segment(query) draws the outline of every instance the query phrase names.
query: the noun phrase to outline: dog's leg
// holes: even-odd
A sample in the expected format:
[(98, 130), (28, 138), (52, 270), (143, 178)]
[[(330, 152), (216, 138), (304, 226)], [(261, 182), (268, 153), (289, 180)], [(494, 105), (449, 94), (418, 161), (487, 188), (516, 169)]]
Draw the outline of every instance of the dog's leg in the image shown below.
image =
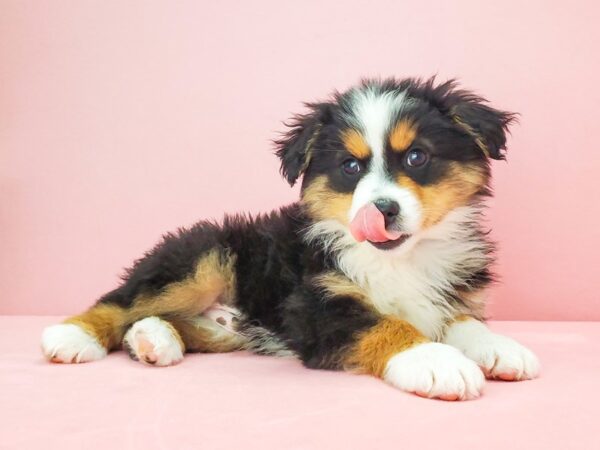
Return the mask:
[(184, 343), (179, 333), (170, 322), (155, 316), (151, 316), (140, 320), (134, 323), (125, 334), (123, 341), (123, 347), (129, 354), (132, 358), (148, 365), (165, 366), (174, 365), (182, 360), (185, 349)]
[(201, 315), (188, 319), (164, 319), (154, 316), (142, 319), (134, 323), (125, 334), (123, 341), (123, 347), (133, 359), (149, 365), (162, 366), (174, 365), (182, 360), (184, 352), (228, 352), (241, 349), (247, 341), (244, 337), (234, 332), (225, 329), (212, 320)]
[(187, 352), (219, 353), (230, 352), (242, 349), (248, 340), (242, 335), (231, 329), (222, 326), (217, 322), (203, 315), (199, 315), (190, 319), (177, 319), (169, 321), (180, 335)]
[[(132, 345), (137, 355), (144, 357), (144, 362), (157, 357), (156, 365), (167, 365), (181, 359), (175, 351), (174, 341), (181, 340), (176, 331), (171, 332), (168, 323), (157, 317), (175, 320), (187, 320), (197, 316), (217, 301), (225, 303), (232, 301), (235, 294), (235, 257), (220, 248), (213, 248), (198, 256), (188, 274), (179, 280), (156, 287), (157, 280), (163, 276), (161, 270), (168, 271), (172, 269), (169, 265), (172, 260), (178, 261), (170, 255), (168, 259), (155, 254), (156, 261), (148, 261), (154, 264), (151, 271), (143, 265), (147, 259), (134, 268), (124, 285), (108, 294), (89, 310), (83, 314), (69, 318), (64, 323), (46, 328), (42, 336), (42, 349), (45, 356), (52, 361), (65, 363), (93, 361), (101, 358), (120, 345), (126, 330), (133, 324), (128, 335), (127, 344)], [(152, 350), (167, 348), (157, 356)], [(165, 339), (170, 343), (165, 348)], [(183, 344), (180, 353), (184, 351)]]
[(457, 348), (480, 366), (488, 378), (512, 381), (531, 379), (538, 375), (540, 366), (537, 357), (528, 349), (511, 338), (491, 332), (484, 323), (468, 316), (460, 316), (448, 326), (444, 339), (445, 343)]
[(447, 400), (470, 399), (480, 395), (484, 382), (484, 377), (479, 367), (455, 348), (445, 344), (431, 342), (416, 329), (406, 321), (376, 313), (356, 287), (349, 282), (345, 283), (330, 276), (327, 280), (313, 280), (295, 291), (285, 302), (284, 315), (284, 326), (288, 343), (300, 356), (306, 366), (313, 368), (350, 370), (377, 376), (396, 387), (422, 396)]
[(126, 310), (116, 305), (98, 303), (84, 313), (70, 318), (59, 324), (47, 327), (42, 334), (42, 349), (45, 356), (53, 362), (64, 363), (79, 363), (97, 360), (106, 356), (107, 352), (120, 344), (126, 324)]

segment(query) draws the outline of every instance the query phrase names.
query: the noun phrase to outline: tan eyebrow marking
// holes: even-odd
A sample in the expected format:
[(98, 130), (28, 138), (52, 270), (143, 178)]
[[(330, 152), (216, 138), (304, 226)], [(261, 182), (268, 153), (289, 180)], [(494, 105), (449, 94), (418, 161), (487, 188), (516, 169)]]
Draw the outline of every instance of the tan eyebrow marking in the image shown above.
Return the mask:
[(346, 148), (351, 154), (357, 158), (361, 159), (365, 159), (371, 156), (371, 151), (369, 147), (361, 134), (357, 130), (353, 129), (349, 129), (342, 132), (342, 140)]
[(393, 150), (399, 152), (405, 151), (411, 145), (414, 140), (416, 136), (417, 129), (414, 123), (407, 119), (403, 119), (396, 125), (390, 134), (389, 139), (390, 144)]

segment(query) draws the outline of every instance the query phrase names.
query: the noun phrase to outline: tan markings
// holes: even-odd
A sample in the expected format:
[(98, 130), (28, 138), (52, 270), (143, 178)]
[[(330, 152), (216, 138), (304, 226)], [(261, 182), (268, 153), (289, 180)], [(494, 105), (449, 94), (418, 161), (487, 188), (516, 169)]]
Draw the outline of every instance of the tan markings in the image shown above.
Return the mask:
[(348, 214), (351, 206), (352, 198), (351, 194), (340, 193), (329, 188), (326, 176), (320, 176), (311, 182), (304, 190), (302, 194), (302, 201), (307, 207), (308, 212), (311, 217), (316, 220), (320, 220), (335, 219), (346, 225), (349, 223)]
[(174, 324), (167, 320), (161, 319), (171, 331), (173, 336), (175, 337), (179, 344), (182, 350), (182, 352), (186, 352), (186, 347), (181, 335), (177, 329), (174, 325)]
[(407, 322), (396, 318), (384, 318), (376, 325), (369, 330), (360, 335), (357, 342), (345, 361), (345, 366), (363, 373), (371, 374), (379, 377), (383, 376), (387, 363), (391, 357), (418, 344), (428, 342), (428, 339), (420, 333), (417, 329)]
[[(146, 317), (154, 316), (165, 317), (169, 319), (190, 319), (198, 315), (216, 301), (226, 304), (230, 303), (235, 297), (235, 257), (217, 249), (210, 251), (199, 259), (196, 265), (194, 273), (182, 281), (170, 284), (160, 293), (156, 295), (141, 295), (136, 298), (131, 308), (125, 309), (113, 304), (105, 303), (99, 303), (83, 314), (69, 318), (64, 322), (77, 325), (98, 339), (99, 343), (109, 350), (114, 348), (120, 344), (127, 327), (133, 323)], [(183, 339), (178, 332), (174, 333), (183, 345)]]
[(397, 179), (397, 183), (401, 186), (410, 189), (420, 201), (422, 210), (422, 227), (427, 228), (437, 223), (449, 212), (457, 207), (466, 205), (479, 190), (485, 185), (487, 178), (485, 171), (482, 167), (473, 164), (469, 165), (452, 162), (447, 174), (436, 184), (421, 186), (406, 175), (400, 175)]
[(471, 320), (473, 318), (469, 315), (465, 314), (461, 314), (453, 318), (453, 323), (459, 322), (463, 322)]
[(102, 346), (108, 350), (115, 348), (120, 344), (124, 333), (127, 322), (126, 317), (126, 310), (116, 305), (98, 303), (94, 306), (82, 314), (70, 318), (64, 321), (64, 323), (74, 324), (80, 327), (89, 334), (95, 337)]
[(361, 301), (367, 302), (368, 296), (366, 292), (358, 285), (346, 277), (334, 272), (326, 272), (326, 273), (319, 275), (314, 278), (314, 284), (324, 292), (326, 298), (345, 296), (349, 296)]
[(490, 152), (481, 135), (475, 131), (472, 127), (465, 122), (463, 120), (457, 113), (451, 111), (451, 116), (454, 122), (468, 134), (472, 137), (485, 156), (489, 158), (490, 156)]
[(414, 140), (416, 136), (417, 129), (415, 124), (411, 121), (407, 119), (403, 119), (396, 125), (390, 134), (389, 141), (391, 146), (394, 151), (401, 152), (407, 150)]
[(460, 298), (465, 305), (464, 311), (470, 316), (478, 320), (485, 320), (485, 305), (487, 297), (484, 289), (479, 289), (474, 291), (459, 290), (457, 293)]
[(353, 129), (349, 129), (342, 132), (342, 140), (347, 150), (354, 156), (359, 159), (365, 159), (372, 155), (369, 147), (361, 134), (357, 130)]
[(322, 124), (316, 125), (313, 133), (309, 139), (306, 146), (304, 150), (305, 155), (303, 164), (299, 172), (301, 174), (305, 172), (311, 161), (312, 157), (314, 144), (316, 141), (321, 131)]
[(194, 273), (182, 281), (170, 284), (160, 294), (153, 296), (147, 296), (143, 295), (137, 298), (133, 307), (128, 312), (129, 321), (133, 322), (145, 317), (154, 316), (180, 317), (189, 318), (197, 315), (206, 309), (216, 301), (226, 304), (230, 303), (235, 297), (235, 257), (225, 254), (221, 251), (215, 249), (200, 258), (196, 266)]
[(214, 353), (229, 352), (242, 349), (247, 339), (238, 334), (228, 332), (212, 322), (212, 319), (200, 316), (190, 319), (176, 319), (170, 320), (171, 323), (179, 333), (184, 344), (187, 352), (199, 352)]
[(462, 305), (458, 306), (455, 316), (447, 319), (445, 325), (449, 327), (456, 323), (466, 322), (470, 320), (483, 321), (485, 320), (485, 299), (484, 290), (479, 289), (474, 291), (459, 290), (456, 292), (462, 301)]

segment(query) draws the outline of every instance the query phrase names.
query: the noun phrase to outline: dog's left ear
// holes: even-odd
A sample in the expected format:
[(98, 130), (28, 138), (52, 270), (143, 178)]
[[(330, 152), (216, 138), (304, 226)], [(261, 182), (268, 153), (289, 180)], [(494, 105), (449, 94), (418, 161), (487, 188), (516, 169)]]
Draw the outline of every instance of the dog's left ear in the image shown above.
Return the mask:
[(292, 120), (284, 124), (290, 128), (281, 139), (274, 141), (276, 148), (276, 155), (281, 159), (281, 166), (280, 171), (289, 183), (293, 186), (299, 177), (303, 174), (310, 163), (314, 146), (324, 125), (330, 121), (332, 116), (332, 105), (329, 103), (314, 103), (305, 105), (309, 108), (308, 114), (298, 115), (292, 118)]
[(461, 100), (454, 105), (450, 110), (450, 114), (455, 123), (474, 139), (477, 145), (487, 157), (497, 160), (501, 160), (505, 159), (504, 151), (506, 147), (506, 135), (511, 124), (516, 121), (516, 114), (495, 109), (485, 104), (485, 100), (474, 95), (463, 93)]

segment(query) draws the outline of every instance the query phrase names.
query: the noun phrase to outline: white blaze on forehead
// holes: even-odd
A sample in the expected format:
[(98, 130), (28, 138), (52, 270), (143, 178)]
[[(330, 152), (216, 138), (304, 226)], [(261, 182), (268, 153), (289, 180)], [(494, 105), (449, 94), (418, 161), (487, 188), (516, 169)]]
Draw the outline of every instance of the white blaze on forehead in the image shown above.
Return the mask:
[(352, 113), (347, 116), (347, 120), (360, 130), (371, 150), (373, 156), (371, 165), (384, 170), (384, 155), (386, 136), (395, 119), (401, 111), (412, 103), (404, 91), (381, 91), (376, 87), (368, 86), (350, 93)]
[(349, 220), (353, 219), (359, 209), (368, 203), (380, 198), (388, 198), (396, 201), (400, 206), (403, 231), (411, 233), (418, 231), (421, 215), (419, 202), (411, 191), (397, 185), (390, 177), (386, 169), (385, 154), (387, 135), (401, 111), (412, 105), (413, 101), (402, 91), (381, 91), (374, 87), (365, 87), (351, 93), (352, 114), (347, 116), (347, 120), (361, 131), (366, 142), (370, 147), (372, 155), (368, 168), (368, 172), (358, 184), (354, 192), (352, 205), (349, 215)]

